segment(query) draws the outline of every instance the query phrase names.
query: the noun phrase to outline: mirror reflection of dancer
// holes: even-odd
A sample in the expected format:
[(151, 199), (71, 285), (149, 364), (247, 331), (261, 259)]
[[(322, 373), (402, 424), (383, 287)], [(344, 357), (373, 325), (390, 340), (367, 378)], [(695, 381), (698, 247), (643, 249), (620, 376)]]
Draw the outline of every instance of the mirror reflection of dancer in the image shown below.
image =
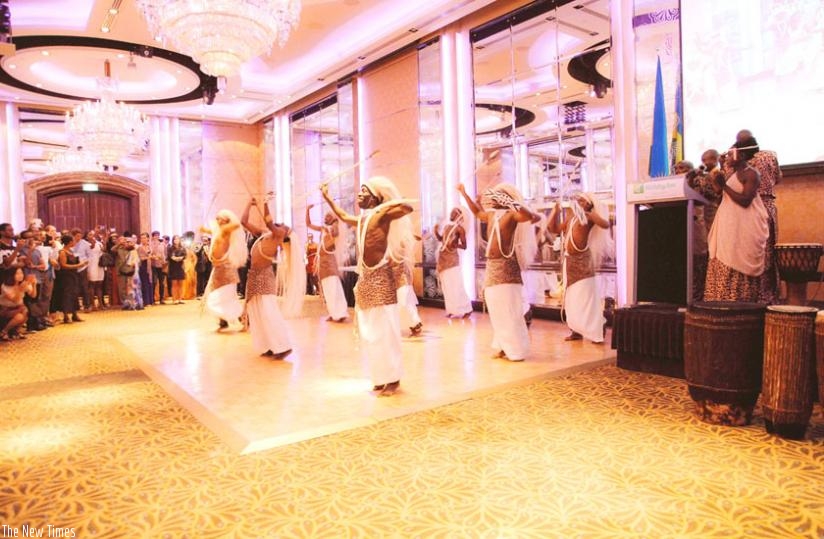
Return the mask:
[(459, 249), (466, 249), (466, 234), (462, 224), (465, 220), (463, 209), (456, 207), (450, 213), (450, 220), (441, 231), (437, 222), (434, 227), (434, 234), (441, 243), (438, 253), (436, 268), (440, 280), (445, 303), (445, 309), (449, 318), (468, 318), (472, 312), (472, 305), (464, 286), (461, 270)]
[(229, 210), (225, 209), (219, 211), (209, 227), (201, 227), (201, 232), (210, 234), (212, 241), (209, 255), (212, 262), (212, 271), (204, 294), (203, 303), (208, 310), (219, 318), (219, 330), (227, 328), (230, 321), (239, 319), (243, 312), (243, 306), (238, 297), (237, 286), (240, 281), (238, 269), (246, 264), (248, 253), (243, 229), (237, 216)]
[[(263, 216), (267, 231), (248, 221), (248, 211), (244, 212), (242, 224), (252, 235), (258, 236), (250, 251), (251, 261), (247, 277), (245, 293), (248, 322), (254, 348), (257, 353), (277, 359), (283, 359), (291, 353), (292, 349), (284, 316), (293, 317), (300, 314), (306, 283), (302, 257), (303, 247), (287, 225), (274, 223), (267, 204), (263, 204)], [(281, 256), (276, 277), (273, 267), (279, 248)], [(247, 210), (252, 206), (259, 206), (253, 197), (247, 205)], [(283, 298), (282, 311), (278, 301), (278, 294)]]
[(339, 267), (346, 248), (344, 234), (340, 234), (338, 220), (334, 213), (330, 211), (325, 214), (323, 226), (314, 225), (311, 221), (310, 211), (315, 204), (308, 204), (306, 210), (306, 225), (309, 229), (319, 231), (321, 235), (320, 241), (317, 251), (317, 262), (315, 267), (328, 314), (327, 321), (344, 322), (348, 316), (348, 308), (340, 275)]
[(538, 247), (532, 223), (540, 217), (526, 206), (519, 191), (512, 184), (500, 183), (483, 193), (481, 206), (467, 195), (463, 184), (458, 184), (458, 190), (475, 216), (483, 223), (487, 223), (488, 239), (486, 254), (487, 259), (484, 290), (484, 295), (493, 331), (492, 347), (496, 352), (496, 357), (523, 362), (529, 350), (529, 336), (524, 314), (521, 271), (527, 269), (534, 259)]
[(379, 391), (378, 396), (391, 396), (398, 390), (402, 369), (400, 320), (394, 273), (390, 261), (401, 253), (404, 245), (411, 245), (414, 240), (409, 215), (413, 210), (408, 200), (402, 199), (395, 185), (387, 178), (373, 177), (362, 186), (357, 198), (358, 205), (363, 211), (359, 217), (349, 214), (330, 198), (327, 185), (321, 185), (321, 193), (334, 212), (344, 223), (357, 227), (359, 279), (355, 289), (357, 323), (361, 342), (371, 364), (373, 391)]
[(595, 343), (602, 343), (604, 339), (604, 328), (605, 320), (595, 272), (596, 268), (611, 251), (611, 238), (609, 234), (609, 224), (607, 211), (602, 202), (587, 193), (580, 193), (571, 206), (572, 218), (562, 224), (559, 219), (561, 212), (559, 203), (554, 206), (548, 218), (548, 230), (552, 233), (563, 233), (565, 239), (563, 270), (565, 290), (564, 294), (564, 308), (568, 325), (572, 332), (565, 340), (570, 341), (585, 338)]

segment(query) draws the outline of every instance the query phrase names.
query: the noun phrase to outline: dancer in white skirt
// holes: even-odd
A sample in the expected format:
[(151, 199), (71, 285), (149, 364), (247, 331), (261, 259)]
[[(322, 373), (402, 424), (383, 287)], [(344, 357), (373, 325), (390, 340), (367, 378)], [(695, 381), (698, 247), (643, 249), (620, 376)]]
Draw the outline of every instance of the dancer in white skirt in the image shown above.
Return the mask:
[(463, 226), (464, 214), (461, 208), (455, 207), (450, 214), (450, 220), (441, 231), (437, 223), (434, 227), (434, 233), (437, 239), (442, 242), (438, 252), (436, 266), (444, 298), (447, 317), (454, 318), (468, 318), (472, 312), (472, 304), (466, 292), (461, 271), (459, 250), (466, 250), (466, 235)]
[(475, 216), (487, 225), (488, 235), (486, 254), (487, 259), (484, 290), (484, 298), (488, 309), (493, 332), (492, 347), (497, 357), (513, 361), (524, 361), (529, 351), (529, 335), (524, 315), (521, 272), (531, 264), (538, 249), (532, 223), (540, 218), (525, 205), (519, 191), (511, 184), (501, 183), (484, 192), (481, 206), (468, 196), (462, 184), (458, 184), (458, 189)]
[(408, 214), (414, 210), (407, 200), (401, 199), (398, 190), (389, 179), (381, 177), (373, 177), (363, 185), (357, 199), (358, 205), (364, 212), (358, 217), (349, 214), (330, 198), (327, 184), (321, 185), (321, 193), (334, 212), (343, 222), (357, 227), (359, 279), (355, 291), (356, 305), (355, 309), (361, 345), (368, 357), (372, 371), (373, 389), (380, 396), (391, 396), (398, 390), (402, 373), (402, 363), (400, 321), (394, 271), (390, 264), (390, 259), (400, 257), (406, 245), (411, 245), (414, 239)]
[(243, 313), (243, 306), (237, 295), (237, 285), (240, 281), (238, 272), (238, 268), (245, 265), (248, 257), (248, 253), (244, 233), (237, 215), (229, 210), (225, 209), (218, 212), (215, 219), (209, 227), (201, 227), (201, 233), (210, 234), (213, 239), (209, 255), (212, 262), (212, 272), (204, 294), (203, 305), (213, 314), (219, 318), (219, 330), (227, 328), (230, 321), (237, 321)]
[(321, 236), (317, 254), (318, 261), (315, 265), (321, 289), (328, 313), (328, 321), (344, 322), (348, 316), (348, 308), (340, 275), (339, 268), (345, 253), (345, 236), (339, 229), (338, 219), (333, 212), (327, 212), (324, 217), (324, 226), (318, 226), (311, 222), (310, 210), (314, 207), (314, 203), (307, 205), (305, 218), (307, 228), (321, 232)]
[[(289, 329), (285, 319), (300, 315), (306, 283), (306, 276), (302, 261), (303, 246), (299, 244), (298, 236), (286, 225), (274, 223), (269, 213), (268, 206), (264, 204), (264, 221), (268, 230), (264, 231), (248, 221), (248, 211), (244, 213), (243, 226), (252, 234), (258, 236), (251, 250), (251, 265), (248, 272), (245, 292), (247, 316), (254, 349), (257, 353), (277, 359), (283, 359), (291, 353), (292, 347), (289, 337)], [(277, 277), (272, 269), (280, 248)], [(249, 205), (257, 205), (257, 201), (253, 198)]]
[(605, 318), (604, 319), (602, 300), (594, 270), (612, 250), (607, 211), (601, 202), (588, 193), (580, 193), (571, 207), (573, 217), (562, 224), (560, 220), (561, 212), (559, 203), (552, 210), (548, 219), (548, 230), (552, 233), (564, 233), (564, 256), (563, 269), (565, 290), (563, 303), (568, 325), (572, 332), (565, 340), (578, 340), (585, 338), (595, 343), (603, 343)]

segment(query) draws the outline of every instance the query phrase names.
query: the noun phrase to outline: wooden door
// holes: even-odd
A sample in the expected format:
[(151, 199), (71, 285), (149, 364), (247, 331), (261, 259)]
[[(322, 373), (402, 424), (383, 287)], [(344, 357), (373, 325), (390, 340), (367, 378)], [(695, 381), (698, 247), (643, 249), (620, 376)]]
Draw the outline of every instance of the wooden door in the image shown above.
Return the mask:
[(70, 192), (51, 196), (47, 198), (48, 208), (47, 213), (44, 217), (44, 223), (48, 224), (52, 224), (59, 230), (70, 230), (74, 228), (79, 228), (85, 231), (89, 229), (88, 220), (88, 193), (80, 192)]
[(89, 193), (89, 220), (90, 229), (102, 225), (108, 228), (114, 228), (120, 233), (128, 231), (134, 234), (140, 233), (132, 222), (132, 201), (128, 198), (114, 194), (106, 193)]
[(59, 230), (70, 230), (74, 228), (79, 228), (85, 232), (100, 225), (110, 228), (114, 228), (119, 232), (129, 231), (133, 233), (138, 233), (137, 224), (134, 219), (137, 208), (133, 207), (134, 198), (113, 193), (97, 192), (70, 191), (45, 196), (45, 211), (41, 211), (45, 223), (54, 225)]

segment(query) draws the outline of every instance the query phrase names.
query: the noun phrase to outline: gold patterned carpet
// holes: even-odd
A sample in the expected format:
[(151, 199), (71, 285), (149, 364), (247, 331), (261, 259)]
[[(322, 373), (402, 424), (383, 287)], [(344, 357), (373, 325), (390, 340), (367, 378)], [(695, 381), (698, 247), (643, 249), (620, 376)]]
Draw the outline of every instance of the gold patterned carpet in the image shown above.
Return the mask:
[(0, 349), (0, 525), (47, 530), (46, 525), (73, 529), (75, 537), (492, 537), (824, 537), (824, 420), (818, 406), (806, 441), (785, 441), (766, 434), (759, 417), (749, 428), (721, 428), (694, 420), (684, 382), (605, 367), (511, 389), (369, 426), (250, 455), (237, 455), (135, 367), (132, 354), (113, 337), (128, 313), (105, 313), (111, 324), (73, 324)]

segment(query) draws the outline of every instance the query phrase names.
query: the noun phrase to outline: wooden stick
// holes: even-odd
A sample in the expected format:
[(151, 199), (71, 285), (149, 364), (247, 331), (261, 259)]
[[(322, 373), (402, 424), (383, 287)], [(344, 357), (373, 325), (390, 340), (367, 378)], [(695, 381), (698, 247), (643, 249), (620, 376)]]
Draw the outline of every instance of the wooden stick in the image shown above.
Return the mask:
[(356, 163), (352, 166), (340, 172), (328, 179), (322, 182), (319, 186), (324, 186), (341, 177), (355, 170), (363, 164), (372, 158), (381, 151), (379, 150), (375, 150), (368, 156), (362, 159)]

